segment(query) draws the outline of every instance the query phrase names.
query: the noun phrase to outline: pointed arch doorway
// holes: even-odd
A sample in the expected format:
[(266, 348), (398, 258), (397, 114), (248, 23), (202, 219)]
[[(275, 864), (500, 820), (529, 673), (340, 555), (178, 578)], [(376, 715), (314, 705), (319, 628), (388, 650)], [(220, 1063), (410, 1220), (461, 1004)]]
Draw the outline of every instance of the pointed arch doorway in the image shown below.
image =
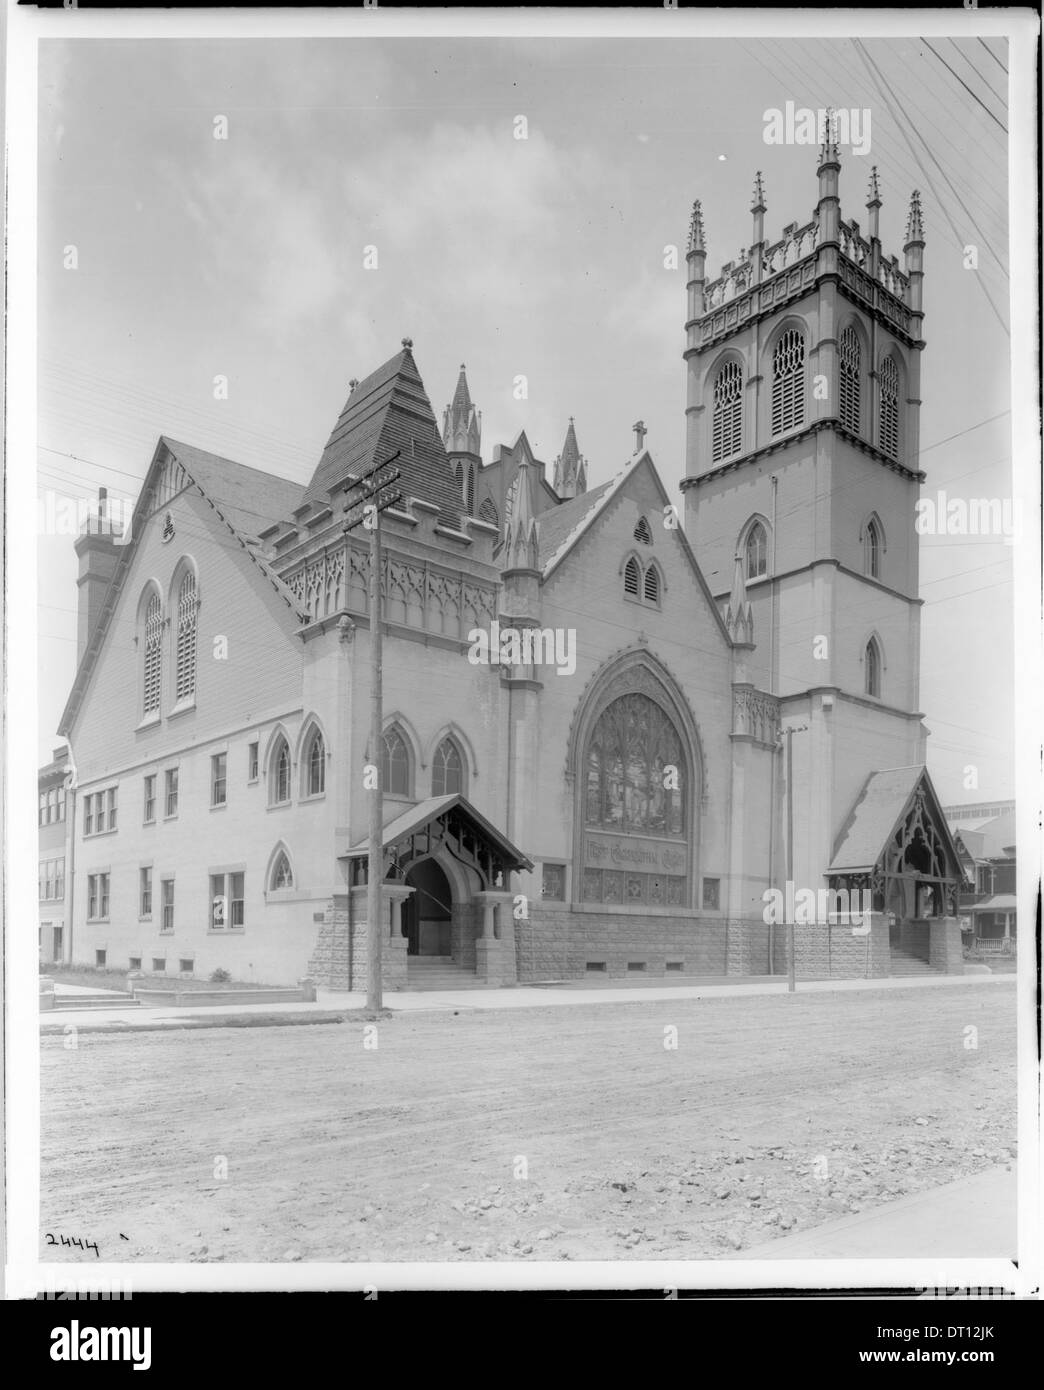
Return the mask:
[(452, 955), (452, 917), (453, 895), (450, 881), (435, 858), (426, 858), (408, 868), (404, 883), (415, 890), (403, 905), (402, 920), (402, 933), (408, 940), (408, 956), (438, 956), (448, 958)]

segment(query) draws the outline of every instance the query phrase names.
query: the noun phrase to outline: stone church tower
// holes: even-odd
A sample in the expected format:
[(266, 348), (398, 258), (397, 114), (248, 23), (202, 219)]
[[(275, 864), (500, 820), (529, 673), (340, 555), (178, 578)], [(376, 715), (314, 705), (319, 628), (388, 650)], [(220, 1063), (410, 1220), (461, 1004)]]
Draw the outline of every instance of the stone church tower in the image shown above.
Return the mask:
[(694, 203), (688, 249), (686, 528), (708, 583), (724, 610), (739, 556), (754, 628), (748, 679), (781, 700), (782, 724), (794, 726), (794, 880), (821, 885), (837, 830), (871, 771), (924, 763), (925, 733), (919, 712), (919, 602), (915, 506), (923, 476), (918, 465), (924, 238), (919, 194), (911, 195), (902, 268), (882, 247), (879, 232), (880, 195), (876, 168), (870, 172), (866, 232), (840, 211), (837, 134), (828, 128), (818, 160), (818, 201), (809, 220), (789, 223), (771, 243), (765, 236), (766, 196), (760, 172), (755, 180), (750, 249), (708, 281), (702, 208)]

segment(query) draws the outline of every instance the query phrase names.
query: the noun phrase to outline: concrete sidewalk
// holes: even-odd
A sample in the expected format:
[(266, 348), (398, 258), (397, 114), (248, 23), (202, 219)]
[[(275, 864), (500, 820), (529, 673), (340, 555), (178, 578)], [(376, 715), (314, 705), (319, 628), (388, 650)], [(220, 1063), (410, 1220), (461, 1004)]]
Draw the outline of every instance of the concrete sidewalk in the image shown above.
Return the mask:
[[(693, 999), (714, 999), (788, 994), (784, 977), (778, 981), (654, 987), (528, 986), (485, 990), (386, 992), (383, 1006), (393, 1012), (471, 1012), (484, 1010), (651, 1003)], [(315, 1003), (300, 1002), (215, 1006), (68, 1009), (40, 1014), (41, 1033), (61, 1033), (69, 1026), (92, 1031), (130, 1032), (136, 1029), (195, 1026), (202, 1020), (216, 1027), (221, 1020), (285, 1014), (316, 1022), (334, 1018), (347, 1011), (365, 1009), (365, 994), (318, 989)], [(1015, 975), (936, 976), (798, 982), (797, 994), (904, 989), (975, 988), (1015, 983)]]
[(736, 1253), (737, 1260), (986, 1258), (1017, 1259), (1017, 1183), (1016, 1166), (998, 1167), (920, 1194), (916, 1194)]

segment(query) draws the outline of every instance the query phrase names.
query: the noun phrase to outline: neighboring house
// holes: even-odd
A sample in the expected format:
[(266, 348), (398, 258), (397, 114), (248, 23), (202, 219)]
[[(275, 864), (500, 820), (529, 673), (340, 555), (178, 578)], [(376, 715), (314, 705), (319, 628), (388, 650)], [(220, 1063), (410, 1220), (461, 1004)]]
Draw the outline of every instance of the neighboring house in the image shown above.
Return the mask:
[(1017, 938), (1017, 888), (1015, 834), (1015, 802), (1009, 801), (946, 807), (945, 813), (952, 830), (965, 872), (965, 882), (959, 899), (959, 909), (970, 950), (988, 954), (1013, 952)]
[[(385, 798), (385, 984), (403, 988), (434, 960), (490, 983), (641, 973), (758, 974), (787, 967), (765, 910), (765, 890), (784, 883), (788, 852), (796, 885), (871, 893), (873, 933), (862, 939), (845, 923), (803, 923), (796, 932), (800, 974), (888, 974), (894, 952), (959, 972), (958, 856), (927, 775), (917, 675), (919, 610), (916, 517), (923, 238), (918, 197), (910, 203), (903, 271), (878, 241), (876, 175), (871, 189), (869, 238), (840, 216), (837, 146), (821, 148), (812, 221), (766, 240), (760, 180), (755, 194), (752, 258), (707, 282), (702, 214), (694, 207), (688, 251), (688, 435), (684, 527), (637, 426), (636, 452), (594, 487), (571, 420), (550, 482), (525, 433), (482, 463), (480, 419), (462, 369), (440, 432), (410, 342), (351, 390), (310, 480), (296, 482), (160, 437), (123, 546), (101, 529), (80, 535), (81, 661), (60, 728), (75, 753), (78, 789), (74, 954), (86, 962), (180, 973), (227, 969), (236, 978), (358, 987), (365, 979), (368, 781), (379, 766)], [(384, 722), (379, 748), (369, 747), (369, 549), (365, 531), (345, 532), (345, 485), (395, 455), (402, 499), (383, 516)], [(794, 724), (792, 776), (780, 750), (783, 725)], [(788, 775), (795, 836), (786, 845)]]
[(38, 774), (39, 906), (38, 922), (40, 962), (46, 964), (69, 961), (71, 948), (70, 883), (73, 858), (72, 844), (74, 793), (72, 789), (73, 776), (68, 746), (55, 747), (52, 761), (40, 769)]

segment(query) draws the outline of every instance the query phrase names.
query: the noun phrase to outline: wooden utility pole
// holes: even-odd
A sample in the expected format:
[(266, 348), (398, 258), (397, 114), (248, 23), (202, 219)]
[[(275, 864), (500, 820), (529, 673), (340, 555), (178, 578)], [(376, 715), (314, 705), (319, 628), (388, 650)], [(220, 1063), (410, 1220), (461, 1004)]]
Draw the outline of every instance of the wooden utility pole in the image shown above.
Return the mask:
[[(792, 740), (793, 733), (806, 730), (808, 726), (789, 726), (782, 730), (782, 734), (786, 741), (786, 816), (787, 838), (787, 888), (793, 885), (793, 773)], [(796, 980), (795, 945), (793, 910), (788, 910), (787, 915), (788, 939), (788, 992), (796, 992)], [(785, 891), (784, 901), (791, 895)]]
[(361, 489), (361, 496), (352, 505), (353, 518), (344, 525), (345, 534), (361, 525), (370, 532), (369, 583), (370, 653), (370, 718), (369, 749), (372, 783), (369, 790), (367, 893), (367, 1009), (376, 1013), (382, 1006), (382, 962), (384, 929), (383, 898), (384, 859), (383, 836), (383, 792), (381, 746), (383, 734), (382, 617), (382, 555), (380, 514), (401, 499), (401, 494), (387, 491), (400, 475), (398, 468), (387, 471), (399, 456), (398, 450), (384, 465), (377, 465), (362, 477), (346, 484), (345, 492)]

